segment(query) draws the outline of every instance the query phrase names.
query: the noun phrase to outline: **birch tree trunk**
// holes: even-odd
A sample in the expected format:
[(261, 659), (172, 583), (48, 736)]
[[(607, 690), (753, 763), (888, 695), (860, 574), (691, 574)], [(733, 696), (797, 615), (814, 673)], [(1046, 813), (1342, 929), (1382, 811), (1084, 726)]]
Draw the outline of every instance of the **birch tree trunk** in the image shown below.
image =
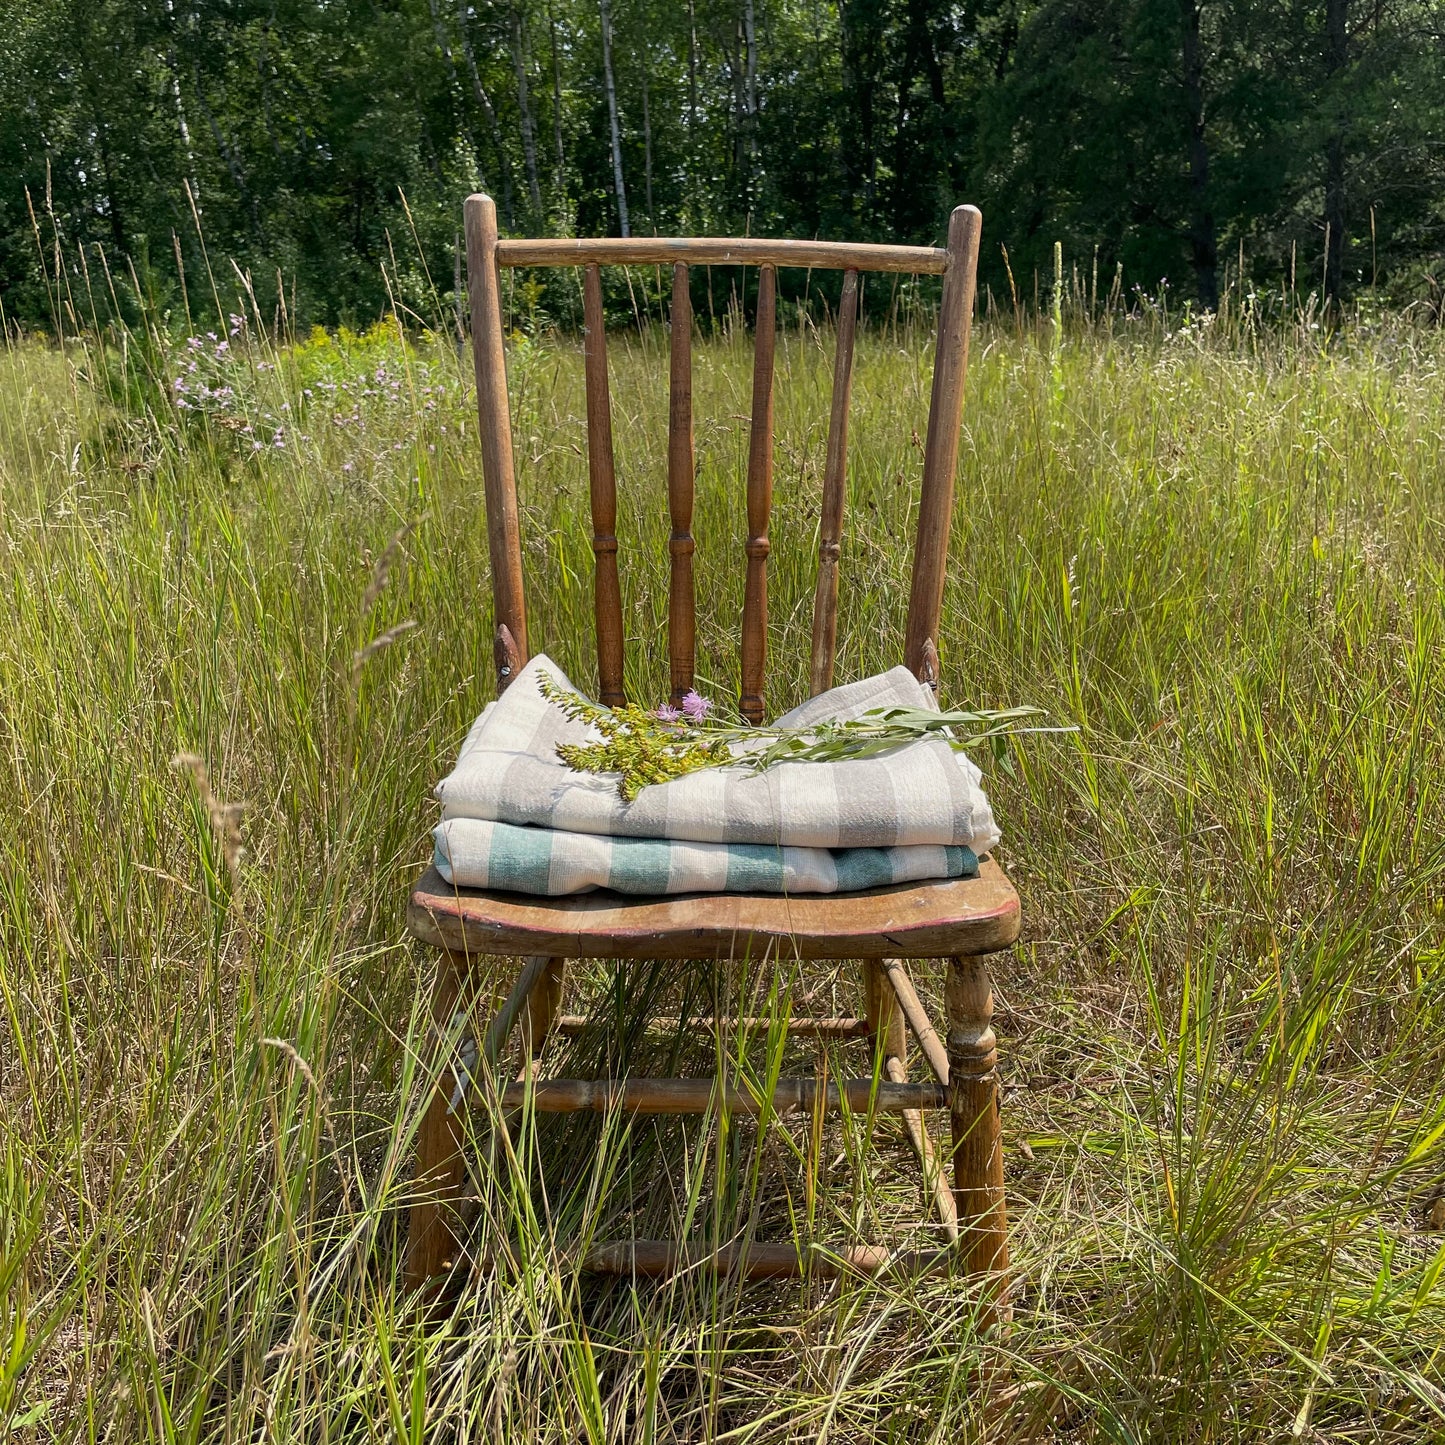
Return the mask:
[(548, 9), (553, 80), (553, 123), (556, 163), (555, 190), (559, 206), (565, 193), (565, 166), (562, 119), (563, 109), (562, 83), (556, 21), (553, 6), (549, 0)]
[(511, 45), (515, 74), (526, 173), (533, 218), (540, 219), (542, 210), (538, 175), (535, 125), (529, 101), (524, 25), (522, 13), (515, 1), (509, 6), (511, 27)]
[(1344, 74), (1349, 58), (1348, 0), (1325, 0), (1326, 55), (1326, 104), (1330, 118), (1330, 129), (1325, 142), (1325, 178), (1324, 219), (1326, 235), (1324, 294), (1326, 303), (1332, 306), (1338, 304), (1341, 286), (1346, 224), (1346, 112), (1343, 92)]
[(755, 160), (757, 151), (758, 93), (758, 54), (754, 0), (745, 0), (744, 11), (745, 67), (744, 88), (744, 108), (747, 127), (747, 146), (750, 163)]
[(628, 214), (621, 148), (620, 129), (611, 47), (611, 17), (609, 0), (599, 0), (599, 7), (604, 75), (609, 115), (611, 147), (620, 232), (621, 236), (627, 237), (631, 235)]
[(652, 154), (652, 135), (650, 121), (650, 105), (647, 50), (645, 46), (642, 53), (642, 92), (645, 157), (645, 198), (648, 223), (652, 223), (653, 213)]
[(688, 70), (689, 110), (687, 131), (688, 181), (689, 200), (697, 211), (697, 187), (698, 91), (697, 87), (698, 49), (695, 9), (695, 0), (688, 0), (689, 32), (688, 37)]
[[(438, 5), (438, 0), (429, 0), (429, 7), (432, 20), (435, 42), (444, 61), (453, 92), (460, 97), (462, 88), (448, 36), (446, 25)], [(464, 139), (476, 147), (476, 140), (470, 124), (465, 123)], [(484, 174), (479, 171), (476, 178), (478, 187), (483, 190), (488, 189)], [(275, 152), (280, 155), (279, 146)]]
[(512, 229), (515, 225), (510, 164), (497, 116), (480, 74), (470, 36), (467, 18), (467, 0), (457, 0), (457, 19), (463, 52), (478, 107), (482, 112), (492, 136), (498, 159), (502, 190), (503, 214), (508, 228)]
[(1189, 129), (1190, 195), (1190, 241), (1200, 307), (1213, 311), (1218, 305), (1216, 236), (1209, 196), (1209, 156), (1205, 132), (1204, 65), (1201, 38), (1202, 0), (1180, 0), (1184, 83)]
[(733, 178), (735, 182), (741, 181), (741, 189), (746, 193), (746, 117), (745, 42), (742, 16), (738, 15), (733, 26), (728, 64), (731, 88), (732, 158)]
[(688, 66), (689, 102), (689, 137), (695, 139), (698, 109), (697, 70), (698, 49), (695, 13), (695, 0), (688, 0), (689, 36)]
[(166, 0), (165, 11), (172, 41), (166, 56), (179, 132), (186, 161), (186, 177), (191, 190), (191, 202), (199, 214), (200, 192), (191, 133), (180, 86), (180, 68), (175, 47), (175, 41), (178, 28), (175, 15), (173, 0)]

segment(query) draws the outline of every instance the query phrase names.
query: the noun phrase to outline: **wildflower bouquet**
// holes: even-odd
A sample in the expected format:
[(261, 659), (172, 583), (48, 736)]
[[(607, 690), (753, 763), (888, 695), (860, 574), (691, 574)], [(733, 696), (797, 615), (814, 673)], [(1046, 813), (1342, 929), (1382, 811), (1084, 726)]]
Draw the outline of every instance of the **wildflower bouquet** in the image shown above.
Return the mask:
[(958, 751), (986, 743), (1006, 765), (1004, 742), (1008, 734), (1059, 730), (1019, 726), (1025, 719), (1040, 716), (1043, 710), (1026, 705), (1003, 709), (937, 711), (920, 707), (893, 706), (873, 709), (852, 720), (824, 721), (802, 728), (758, 727), (719, 717), (711, 701), (691, 690), (677, 707), (667, 705), (651, 711), (631, 703), (610, 709), (543, 677), (538, 684), (541, 694), (573, 720), (591, 725), (602, 736), (598, 742), (558, 745), (557, 756), (576, 772), (617, 774), (619, 796), (631, 803), (643, 788), (707, 768), (738, 765), (760, 772), (780, 762), (834, 762), (868, 757), (927, 738), (939, 738)]

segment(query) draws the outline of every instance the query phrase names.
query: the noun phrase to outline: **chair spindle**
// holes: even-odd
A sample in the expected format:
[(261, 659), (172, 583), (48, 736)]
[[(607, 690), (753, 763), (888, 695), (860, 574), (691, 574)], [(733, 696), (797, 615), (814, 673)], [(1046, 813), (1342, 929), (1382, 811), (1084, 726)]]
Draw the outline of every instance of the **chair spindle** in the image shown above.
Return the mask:
[(773, 438), (773, 380), (775, 345), (776, 269), (770, 263), (760, 268), (756, 321), (751, 425), (747, 487), (747, 567), (742, 625), (740, 712), (755, 726), (763, 721), (767, 639), (767, 562), (769, 550), (768, 528), (772, 496)]
[(497, 267), (498, 234), (495, 204), (490, 197), (474, 193), (464, 204), (469, 303), (482, 454), (484, 489), (495, 620), (494, 652), (499, 692), (505, 689), (528, 659), (520, 538)]
[(594, 611), (600, 701), (612, 708), (624, 702), (624, 636), (617, 552), (615, 471), (607, 365), (605, 324), (599, 266), (587, 265), (584, 280), (584, 351), (590, 495), (594, 559)]
[(669, 649), (671, 701), (676, 706), (694, 685), (695, 651), (695, 622), (692, 520), (694, 497), (694, 463), (692, 410), (691, 337), (692, 320), (688, 265), (674, 264), (671, 317), (668, 466), (668, 489), (670, 520)]
[(858, 297), (858, 271), (851, 269), (845, 272), (837, 322), (835, 362), (820, 523), (818, 568), (813, 616), (809, 694), (815, 696), (832, 687), (836, 649), (838, 580), (846, 496), (846, 463), (849, 407)]
[(919, 679), (937, 691), (939, 670), (937, 638), (942, 606), (960, 432), (982, 213), (971, 205), (955, 207), (950, 220), (924, 462), (905, 643), (905, 663)]

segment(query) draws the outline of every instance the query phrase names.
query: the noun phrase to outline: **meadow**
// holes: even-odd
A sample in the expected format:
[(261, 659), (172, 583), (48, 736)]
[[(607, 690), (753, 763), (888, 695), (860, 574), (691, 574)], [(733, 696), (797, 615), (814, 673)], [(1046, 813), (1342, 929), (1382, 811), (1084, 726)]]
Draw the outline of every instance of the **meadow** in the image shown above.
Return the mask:
[[(434, 960), (402, 930), (407, 888), (429, 856), (430, 792), (492, 688), (486, 549), (469, 375), (453, 338), (398, 326), (279, 340), (241, 299), (186, 327), (7, 340), (0, 373), (0, 1434), (19, 1445), (55, 1441), (1417, 1441), (1445, 1436), (1445, 734), (1445, 336), (1402, 318), (1358, 316), (1334, 331), (1306, 312), (1264, 323), (1244, 301), (1210, 324), (1148, 305), (1034, 323), (994, 313), (976, 328), (941, 652), (946, 703), (1039, 706), (1078, 732), (1018, 740), (1006, 761), (982, 760), (1025, 913), (1021, 943), (994, 961), (1016, 1290), (1012, 1331), (981, 1337), (968, 1293), (947, 1276), (748, 1285), (696, 1275), (634, 1286), (577, 1271), (588, 1240), (625, 1234), (901, 1242), (928, 1231), (916, 1170), (897, 1122), (524, 1120), (507, 1151), (483, 1144), (476, 1246), (504, 1263), (467, 1281), (447, 1319), (428, 1323), (398, 1283), (412, 1141), (427, 1087), (425, 992)], [(859, 340), (837, 676), (843, 681), (898, 662), (930, 363), (926, 318), (879, 309)], [(719, 993), (761, 1011), (851, 1012), (857, 970), (775, 965), (574, 968), (567, 1007), (595, 1025), (548, 1046), (550, 1071), (711, 1068), (738, 1076), (814, 1067), (814, 1045), (644, 1030), (643, 1012), (708, 1012)], [(534, 647), (594, 685), (580, 345), (521, 314), (509, 356)], [(630, 695), (665, 696), (665, 335), (643, 315), (611, 338)], [(696, 342), (700, 687), (722, 699), (736, 692), (750, 337), (731, 315)], [(779, 358), (769, 710), (802, 698), (832, 351), (827, 324), (788, 315)]]

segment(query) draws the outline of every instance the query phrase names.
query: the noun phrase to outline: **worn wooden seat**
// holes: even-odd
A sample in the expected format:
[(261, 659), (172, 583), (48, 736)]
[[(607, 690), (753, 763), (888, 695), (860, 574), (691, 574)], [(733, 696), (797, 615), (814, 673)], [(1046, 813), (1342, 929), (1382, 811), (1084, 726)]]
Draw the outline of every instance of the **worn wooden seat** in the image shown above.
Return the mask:
[[(979, 876), (827, 896), (696, 895), (649, 899), (600, 892), (554, 899), (450, 887), (431, 869), (415, 885), (407, 915), (411, 932), (442, 951), (432, 997), (433, 1038), (456, 1046), (454, 1021), (471, 1010), (482, 958), (520, 956), (526, 960), (500, 1009), (461, 1054), (440, 1060), (435, 1091), (421, 1126), (408, 1251), (408, 1279), (424, 1287), (462, 1255), (463, 1130), (457, 1107), (470, 1079), (464, 1059), (479, 1055), (494, 1065), (518, 1029), (525, 1055), (535, 1063), (549, 1035), (581, 1026), (561, 1013), (565, 959), (861, 959), (863, 1007), (858, 1018), (792, 1019), (789, 1032), (867, 1041), (882, 1054), (881, 1083), (866, 1065), (853, 1080), (778, 1079), (770, 1100), (705, 1079), (546, 1080), (529, 1065), (527, 1083), (502, 1090), (504, 1108), (529, 1097), (538, 1113), (585, 1110), (678, 1113), (835, 1108), (900, 1113), (951, 1248), (902, 1259), (877, 1246), (728, 1245), (714, 1252), (686, 1241), (631, 1241), (595, 1246), (585, 1262), (601, 1272), (646, 1274), (702, 1266), (756, 1276), (876, 1270), (945, 1262), (978, 1279), (988, 1313), (1006, 1308), (1008, 1259), (990, 982), (980, 957), (1010, 946), (1020, 931), (1019, 899), (996, 860), (985, 859)], [(624, 640), (601, 265), (670, 263), (673, 269), (669, 401), (668, 492), (671, 525), (668, 648), (672, 701), (692, 688), (695, 645), (690, 265), (746, 264), (759, 266), (741, 627), (739, 709), (755, 724), (764, 718), (776, 289), (778, 266), (830, 267), (844, 271), (822, 504), (809, 676), (813, 694), (832, 686), (845, 501), (847, 426), (860, 270), (929, 273), (943, 278), (903, 661), (928, 686), (938, 687), (937, 650), (981, 220), (972, 206), (954, 209), (945, 248), (719, 239), (501, 240), (491, 199), (472, 195), (465, 206), (469, 293), (494, 607), (494, 653), (500, 692), (529, 658), (498, 273), (499, 266), (584, 266), (585, 365), (599, 698), (610, 707), (624, 701)], [(936, 1033), (901, 961), (912, 956), (948, 958), (946, 1035)], [(939, 1107), (951, 1115), (951, 1188), (935, 1156), (921, 1110)], [(933, 1082), (910, 1082), (905, 1065), (911, 1030)]]
[(977, 879), (940, 880), (837, 895), (805, 896), (706, 894), (637, 899), (603, 891), (558, 898), (453, 888), (432, 868), (421, 878), (411, 897), (407, 924), (415, 936), (440, 947), (471, 955), (547, 955), (569, 958), (722, 958), (769, 955), (810, 959), (928, 957), (990, 953), (1009, 946), (1019, 934), (1019, 897), (996, 861), (984, 860)]

